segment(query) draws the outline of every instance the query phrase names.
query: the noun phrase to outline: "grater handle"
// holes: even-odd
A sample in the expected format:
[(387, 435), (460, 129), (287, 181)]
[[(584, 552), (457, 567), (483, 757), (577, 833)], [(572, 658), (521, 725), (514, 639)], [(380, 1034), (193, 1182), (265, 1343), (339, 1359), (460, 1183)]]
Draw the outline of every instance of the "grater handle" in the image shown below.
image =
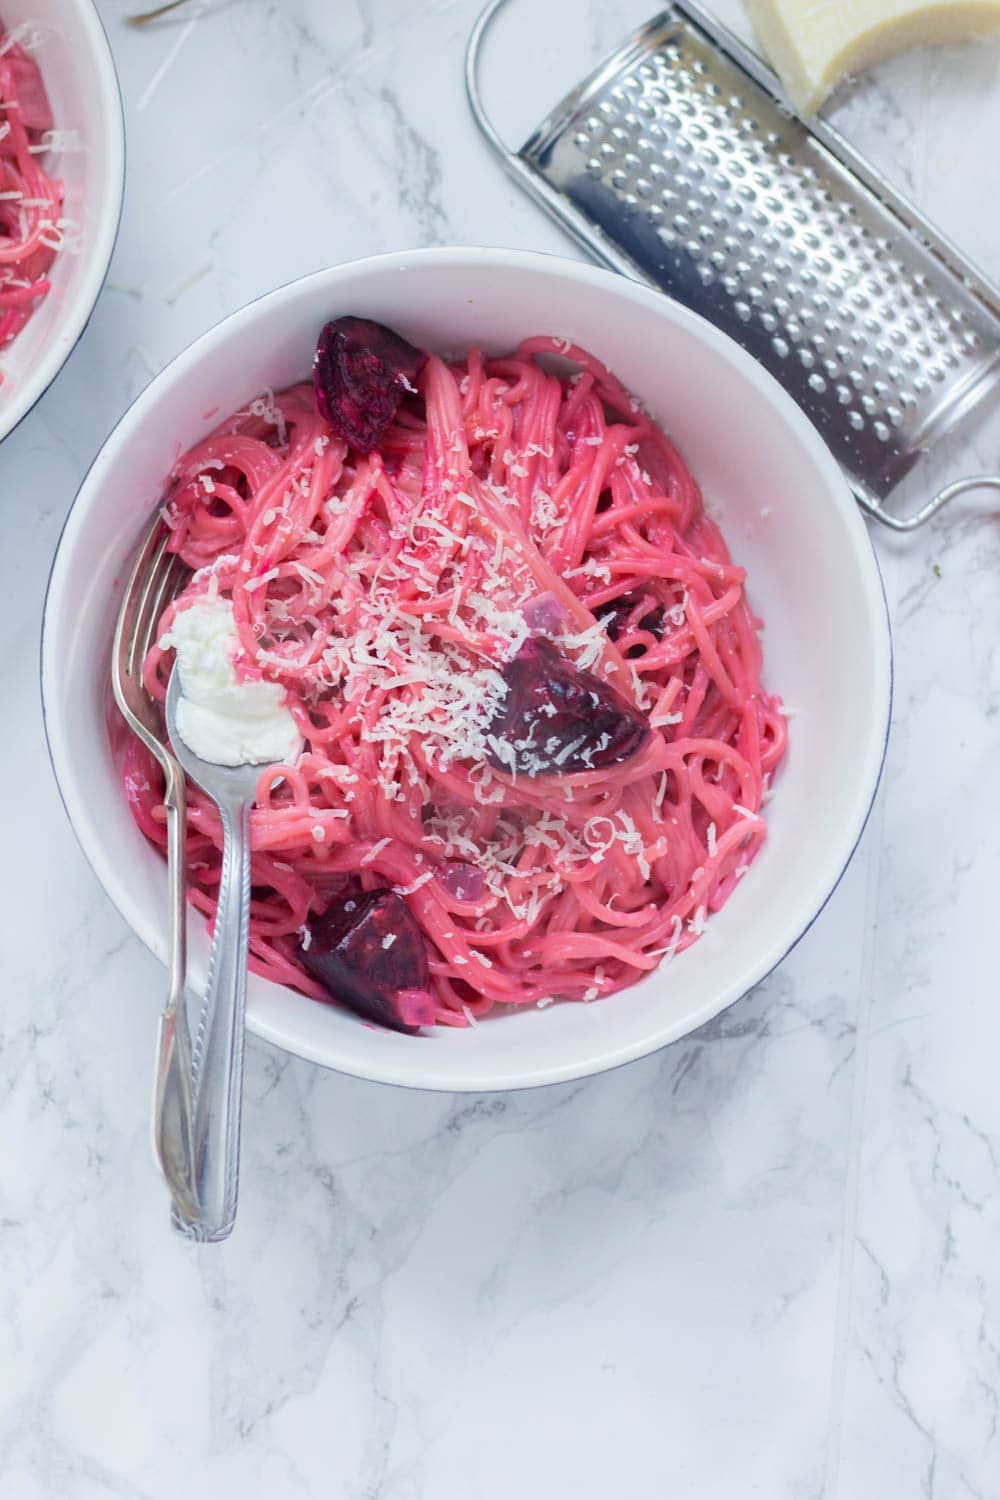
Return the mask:
[(596, 226), (575, 210), (563, 196), (538, 176), (501, 136), (484, 103), (481, 74), (482, 51), (487, 37), (497, 16), (509, 0), (487, 0), (470, 33), (465, 56), (465, 86), (470, 109), (484, 138), (508, 174), (569, 232), (587, 253), (610, 268), (635, 280), (640, 279), (636, 267), (604, 240)]
[(633, 280), (650, 284), (636, 265), (605, 238), (598, 226), (577, 211), (567, 198), (553, 188), (526, 163), (519, 153), (512, 149), (500, 134), (484, 102), (481, 77), (482, 48), (499, 12), (508, 4), (508, 0), (487, 0), (470, 33), (465, 56), (465, 86), (470, 109), (483, 136), (507, 173), (556, 220), (590, 257), (608, 268)]
[[(489, 0), (478, 16), (470, 34), (466, 49), (465, 62), (465, 82), (467, 95), (471, 110), (482, 133), (499, 159), (513, 172), (516, 163), (526, 174), (528, 170), (518, 161), (515, 154), (500, 135), (487, 110), (483, 99), (481, 75), (481, 62), (483, 45), (497, 15), (507, 0)], [(520, 170), (514, 175), (522, 176)]]
[(991, 488), (1000, 491), (1000, 475), (988, 475), (984, 474), (959, 479), (944, 486), (920, 508), (909, 516), (899, 517), (885, 510), (875, 497), (858, 486), (854, 486), (855, 497), (864, 511), (896, 532), (906, 533), (919, 528), (938, 512), (961, 494), (981, 489)]

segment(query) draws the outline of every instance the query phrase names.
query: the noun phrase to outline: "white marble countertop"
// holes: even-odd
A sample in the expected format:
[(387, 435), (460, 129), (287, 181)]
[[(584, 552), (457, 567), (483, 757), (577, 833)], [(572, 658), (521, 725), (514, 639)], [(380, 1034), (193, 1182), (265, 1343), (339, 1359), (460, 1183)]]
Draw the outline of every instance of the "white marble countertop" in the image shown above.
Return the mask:
[[(511, 1097), (455, 1098), (390, 1090), (335, 1076), (250, 1042), (242, 1204), (236, 1236), (222, 1247), (191, 1247), (172, 1237), (147, 1144), (150, 1067), (162, 973), (110, 907), (73, 841), (46, 761), (38, 697), (37, 651), (42, 594), (57, 535), (77, 484), (110, 426), (155, 370), (210, 323), (277, 283), (331, 262), (387, 248), (455, 240), (567, 250), (561, 236), (505, 179), (469, 127), (459, 57), (478, 0), (199, 0), (142, 33), (122, 24), (132, 0), (104, 0), (127, 107), (129, 174), (122, 232), (107, 288), (85, 337), (52, 390), (0, 451), (5, 726), (2, 887), (4, 997), (0, 1036), (0, 1495), (5, 1500), (243, 1500), (508, 1500), (744, 1500), (995, 1500), (1000, 1490), (1000, 1008), (995, 951), (1000, 870), (1000, 527), (984, 496), (903, 545), (877, 537), (897, 636), (896, 718), (884, 788), (860, 852), (821, 920), (773, 977), (708, 1028), (652, 1058), (590, 1082)], [(1000, 52), (985, 48), (907, 57), (859, 84), (835, 113), (844, 130), (994, 275), (1000, 274)], [(531, 42), (499, 81), (500, 111), (523, 134), (584, 63), (647, 9), (631, 0), (534, 0)], [(941, 475), (995, 463), (999, 424), (947, 445)]]

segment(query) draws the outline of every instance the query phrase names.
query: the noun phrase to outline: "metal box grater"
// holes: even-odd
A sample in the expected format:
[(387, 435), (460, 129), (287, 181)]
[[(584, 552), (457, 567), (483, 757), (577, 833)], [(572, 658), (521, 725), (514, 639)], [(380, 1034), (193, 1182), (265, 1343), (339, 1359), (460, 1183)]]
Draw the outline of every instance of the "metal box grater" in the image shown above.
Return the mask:
[(779, 83), (755, 54), (689, 0), (671, 5), (631, 37), (560, 103), (516, 154), (501, 140), (484, 109), (479, 79), (480, 54), (489, 26), (507, 0), (491, 0), (471, 35), (466, 62), (467, 88), (477, 122), (507, 168), (599, 261), (670, 294), (736, 340), (775, 376), (823, 436), (865, 509), (895, 530), (912, 530), (961, 491), (985, 485), (1000, 488), (1000, 474), (955, 480), (908, 517), (894, 514), (884, 503), (935, 440), (996, 394), (1000, 374), (1000, 293), (831, 129), (818, 120), (807, 125), (781, 101)]

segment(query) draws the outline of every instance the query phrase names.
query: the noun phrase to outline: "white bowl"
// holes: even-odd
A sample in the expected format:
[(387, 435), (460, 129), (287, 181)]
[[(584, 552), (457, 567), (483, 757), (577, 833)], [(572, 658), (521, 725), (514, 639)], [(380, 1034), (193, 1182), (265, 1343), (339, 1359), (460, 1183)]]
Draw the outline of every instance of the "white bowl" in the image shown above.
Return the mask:
[[(749, 567), (751, 601), (766, 620), (766, 679), (796, 710), (789, 753), (768, 811), (770, 834), (751, 871), (700, 942), (633, 988), (595, 1005), (567, 1004), (492, 1017), (473, 1029), (410, 1037), (372, 1029), (350, 1014), (251, 976), (247, 1020), (255, 1034), (318, 1063), (374, 1080), (439, 1089), (487, 1090), (523, 1087), (585, 1076), (647, 1054), (709, 1020), (767, 974), (809, 926), (834, 888), (855, 847), (871, 805), (884, 755), (890, 702), (890, 642), (882, 588), (866, 529), (839, 469), (812, 428), (772, 378), (727, 338), (687, 310), (619, 276), (588, 266), (526, 252), (448, 248), (390, 254), (330, 269), (283, 287), (226, 319), (173, 361), (136, 401), (100, 452), (71, 510), (54, 564), (43, 623), (43, 693), (51, 755), (67, 810), (94, 870), (128, 923), (161, 959), (165, 956), (165, 867), (132, 823), (112, 762), (105, 726), (109, 646), (127, 563), (176, 455), (266, 386), (280, 388), (307, 374), (317, 332), (326, 318), (347, 312), (377, 317), (417, 343), (452, 352), (478, 340), (496, 352), (540, 331), (569, 337), (592, 350), (649, 404), (691, 463), (738, 559)], [(203, 989), (208, 948), (203, 920), (191, 922), (190, 981)]]
[(108, 43), (92, 0), (3, 0), (2, 17), (8, 33), (22, 23), (30, 25), (38, 40), (32, 54), (40, 68), (53, 111), (55, 129), (69, 133), (72, 140), (46, 160), (49, 170), (66, 184), (65, 217), (79, 225), (76, 250), (59, 253), (50, 272), (52, 287), (14, 342), (0, 353), (0, 440), (11, 431), (53, 381), (84, 330), (102, 288), (112, 253), (120, 218), (124, 179), (124, 132), (120, 91)]

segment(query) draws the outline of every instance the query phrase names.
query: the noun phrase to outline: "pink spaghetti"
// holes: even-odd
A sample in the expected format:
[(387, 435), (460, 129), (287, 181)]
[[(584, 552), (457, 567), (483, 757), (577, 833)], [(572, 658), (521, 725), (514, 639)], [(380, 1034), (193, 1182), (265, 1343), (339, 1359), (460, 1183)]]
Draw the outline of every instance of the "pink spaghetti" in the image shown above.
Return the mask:
[[(437, 1023), (464, 1026), (498, 1007), (599, 998), (630, 985), (694, 941), (731, 894), (766, 837), (762, 808), (787, 739), (780, 703), (763, 689), (757, 625), (744, 596), (744, 571), (734, 564), (677, 449), (597, 359), (563, 340), (539, 336), (506, 357), (429, 358), (373, 452), (351, 449), (320, 414), (309, 384), (254, 401), (177, 461), (163, 507), (175, 548), (194, 575), (160, 627), (201, 593), (231, 600), (240, 639), (237, 670), (281, 684), (306, 742), (300, 760), (262, 772), (251, 826), (254, 855), (251, 960), (255, 972), (324, 1001), (332, 997), (302, 964), (311, 922), (348, 893), (390, 889), (403, 898), (423, 937)], [(590, 748), (553, 734), (538, 760), (534, 729), (560, 717), (579, 684), (619, 705), (620, 749), (603, 732)], [(187, 844), (193, 903), (211, 918), (215, 908), (221, 831), (212, 805), (191, 787)], [(166, 844), (160, 781), (140, 745), (131, 743), (124, 779), (136, 823), (159, 846)], [(532, 731), (519, 740), (509, 724), (516, 681), (535, 705)], [(162, 699), (173, 655), (157, 645), (146, 660), (147, 686)]]
[(48, 273), (63, 239), (62, 207), (63, 191), (62, 183), (48, 175), (40, 161), (50, 148), (46, 139), (54, 124), (46, 92), (37, 65), (16, 40), (17, 32), (7, 34), (0, 23), (0, 350), (8, 346), (27, 322), (38, 303), (50, 289)]

